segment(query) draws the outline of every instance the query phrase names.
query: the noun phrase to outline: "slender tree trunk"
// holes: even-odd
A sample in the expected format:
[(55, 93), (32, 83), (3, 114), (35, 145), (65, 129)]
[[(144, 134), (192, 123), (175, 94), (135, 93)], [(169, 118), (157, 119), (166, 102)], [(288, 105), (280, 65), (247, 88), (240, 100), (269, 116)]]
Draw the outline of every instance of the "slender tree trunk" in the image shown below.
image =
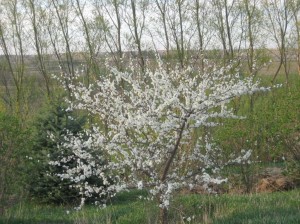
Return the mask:
[(168, 212), (167, 208), (163, 207), (161, 209), (160, 207), (159, 219), (159, 223), (162, 224), (168, 224)]
[(252, 17), (253, 17), (251, 9), (250, 11), (249, 3), (250, 5), (249, 0), (245, 0), (245, 6), (247, 19), (248, 29), (248, 37), (249, 45), (248, 52), (248, 56), (247, 58), (249, 71), (252, 76), (253, 74), (254, 56), (254, 43), (253, 39), (252, 24)]
[(182, 69), (184, 66), (184, 60), (185, 56), (184, 45), (184, 38), (183, 31), (184, 33), (183, 26), (183, 21), (182, 8), (183, 0), (179, 1), (178, 2), (178, 9), (179, 17), (180, 33), (180, 62)]
[(195, 4), (196, 16), (196, 21), (198, 37), (199, 46), (200, 60), (200, 69), (202, 75), (204, 72), (204, 39), (201, 27), (200, 14), (200, 4), (199, 0), (196, 0)]
[[(185, 129), (188, 115), (183, 121), (179, 130), (178, 131), (177, 135), (178, 135), (173, 149), (170, 156), (167, 160), (163, 169), (163, 171), (160, 179), (161, 183), (165, 183), (170, 168), (173, 161), (175, 157), (178, 152), (179, 147), (181, 142), (184, 129)], [(167, 224), (168, 222), (168, 211), (166, 207), (162, 206), (160, 209), (160, 223), (163, 224)], [(163, 192), (159, 194), (159, 199), (158, 199), (160, 204), (163, 205), (162, 197)]]
[[(69, 75), (74, 76), (75, 72), (73, 58), (70, 44), (69, 29), (69, 20), (68, 15), (65, 15), (63, 18), (60, 12), (59, 7), (57, 0), (52, 0), (52, 4), (53, 4), (58, 21), (62, 32), (65, 44), (66, 50), (65, 55), (66, 53), (66, 58)], [(68, 1), (67, 3), (64, 4), (68, 4)], [(65, 12), (68, 13), (70, 12)], [(66, 10), (68, 10), (67, 8)]]
[(167, 5), (167, 1), (165, 0), (163, 2), (161, 6), (158, 0), (155, 0), (156, 4), (159, 10), (161, 15), (161, 19), (163, 24), (164, 33), (164, 37), (166, 42), (166, 53), (167, 59), (169, 59), (170, 53), (170, 44), (168, 31), (167, 26), (167, 22), (166, 13), (167, 13), (166, 9)]
[(46, 90), (48, 98), (50, 98), (51, 94), (50, 87), (50, 79), (48, 76), (45, 65), (44, 60), (44, 56), (42, 52), (41, 47), (42, 47), (40, 43), (40, 37), (38, 29), (36, 14), (36, 2), (33, 0), (29, 0), (30, 8), (30, 9), (32, 13), (31, 23), (32, 23), (34, 37), (34, 41), (35, 49), (37, 54), (40, 71), (43, 77), (45, 82)]
[[(86, 75), (87, 81), (87, 85), (89, 85), (90, 81), (90, 73), (91, 73), (97, 72), (96, 67), (96, 63), (94, 63), (95, 56), (90, 37), (90, 33), (88, 28), (87, 23), (83, 14), (81, 6), (79, 0), (76, 0), (77, 10), (83, 26), (85, 38), (86, 44), (88, 48), (89, 54), (88, 52), (87, 69)], [(91, 69), (91, 72), (90, 71)]]
[[(141, 44), (141, 40), (140, 35), (142, 34), (138, 32), (138, 28), (136, 12), (136, 5), (135, 0), (131, 0), (131, 7), (133, 20), (133, 24), (134, 34), (135, 44), (137, 45), (140, 64), (141, 69), (144, 74), (145, 70), (145, 62), (144, 57), (142, 51)], [(139, 31), (142, 32), (142, 31), (143, 30)]]
[(229, 13), (231, 12), (229, 12), (227, 0), (225, 0), (224, 4), (225, 10), (225, 22), (227, 37), (228, 41), (229, 49), (230, 60), (232, 60), (234, 56), (234, 51), (232, 42), (231, 27), (230, 29), (229, 16), (230, 16)]

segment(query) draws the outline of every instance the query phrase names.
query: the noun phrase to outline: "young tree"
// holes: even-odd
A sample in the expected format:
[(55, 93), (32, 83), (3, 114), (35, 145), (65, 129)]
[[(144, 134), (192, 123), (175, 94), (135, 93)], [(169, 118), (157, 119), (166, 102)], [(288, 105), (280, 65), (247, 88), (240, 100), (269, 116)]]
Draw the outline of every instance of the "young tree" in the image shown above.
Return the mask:
[[(167, 223), (167, 214), (171, 197), (176, 190), (185, 187), (193, 188), (194, 186), (201, 185), (207, 188), (209, 183), (221, 183), (225, 180), (218, 175), (218, 171), (227, 163), (240, 161), (248, 158), (249, 152), (238, 158), (222, 163), (221, 150), (208, 141), (202, 141), (195, 131), (202, 126), (215, 126), (215, 118), (239, 118), (229, 109), (225, 106), (232, 98), (262, 90), (257, 82), (253, 82), (251, 78), (241, 80), (237, 74), (230, 74), (231, 66), (209, 73), (205, 73), (200, 76), (190, 68), (167, 71), (159, 61), (159, 67), (153, 71), (146, 69), (146, 74), (141, 72), (133, 76), (128, 72), (121, 72), (112, 68), (110, 74), (98, 82), (88, 87), (81, 85), (70, 85), (75, 100), (70, 105), (70, 109), (84, 110), (98, 117), (100, 122), (93, 124), (92, 130), (86, 130), (86, 140), (68, 134), (64, 136), (66, 142), (61, 146), (71, 149), (75, 154), (83, 159), (92, 157), (90, 153), (84, 148), (97, 148), (103, 155), (107, 155), (108, 163), (95, 172), (104, 176), (104, 170), (110, 172), (103, 181), (111, 183), (110, 187), (103, 189), (87, 186), (85, 190), (87, 197), (93, 190), (102, 193), (104, 189), (110, 193), (121, 189), (135, 186), (139, 188), (145, 187), (160, 204), (160, 223)], [(78, 171), (66, 168), (63, 177), (74, 178), (78, 176)], [(78, 169), (90, 169), (78, 160), (77, 165)], [(126, 83), (126, 87), (120, 91), (120, 83), (123, 79)], [(147, 79), (140, 79), (137, 75), (142, 77), (146, 75)]]

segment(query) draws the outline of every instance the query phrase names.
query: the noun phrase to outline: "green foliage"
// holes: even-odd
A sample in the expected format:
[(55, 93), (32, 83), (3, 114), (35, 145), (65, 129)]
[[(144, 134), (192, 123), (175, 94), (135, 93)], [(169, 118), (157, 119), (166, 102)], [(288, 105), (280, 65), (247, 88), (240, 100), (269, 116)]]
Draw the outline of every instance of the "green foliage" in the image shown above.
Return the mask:
[(286, 153), (285, 139), (292, 134), (299, 130), (300, 117), (299, 112), (300, 103), (299, 78), (295, 76), (293, 81), (290, 87), (283, 86), (283, 87), (273, 89), (269, 92), (265, 93), (258, 93), (252, 96), (236, 99), (232, 105), (233, 108), (238, 114), (246, 117), (246, 119), (238, 120), (230, 120), (220, 121), (224, 123), (223, 126), (215, 130), (215, 136), (223, 146), (226, 149), (240, 150), (244, 148), (248, 149), (249, 148), (254, 151), (254, 157), (258, 156), (260, 160), (267, 161), (271, 161), (279, 159)]
[[(252, 96), (248, 96), (240, 98), (234, 99), (231, 105), (238, 115), (247, 117), (241, 120), (222, 120), (224, 125), (214, 130), (214, 137), (229, 156), (232, 152), (237, 154), (243, 149), (252, 149), (252, 160), (256, 162), (266, 162), (281, 161), (285, 158), (295, 161), (292, 157), (293, 153), (292, 150), (299, 150), (294, 148), (300, 142), (292, 141), (288, 141), (291, 137), (300, 132), (300, 115), (299, 111), (300, 105), (300, 83), (299, 76), (293, 75), (291, 79), (290, 85), (277, 88), (273, 88), (270, 92), (264, 93), (258, 93)], [(257, 172), (256, 166), (249, 166), (249, 164), (243, 164), (240, 170), (240, 178), (248, 192), (255, 182), (254, 177)], [(262, 77), (265, 86), (271, 81), (268, 77)], [(278, 82), (285, 82), (279, 79)]]
[(17, 198), (25, 192), (27, 179), (28, 178), (26, 170), (28, 159), (26, 159), (28, 154), (31, 142), (30, 137), (30, 132), (26, 130), (21, 126), (21, 122), (15, 117), (2, 112), (0, 112), (0, 179), (0, 211)]
[[(65, 150), (59, 150), (56, 145), (64, 141), (61, 137), (66, 134), (67, 130), (74, 134), (78, 134), (82, 129), (85, 123), (85, 117), (76, 117), (74, 113), (66, 111), (66, 107), (61, 103), (57, 102), (52, 102), (51, 108), (46, 108), (46, 111), (41, 113), (42, 114), (35, 123), (34, 147), (32, 153), (32, 166), (34, 170), (33, 174), (35, 175), (32, 179), (30, 186), (30, 191), (33, 196), (43, 202), (63, 203), (72, 202), (78, 200), (79, 194), (78, 189), (70, 189), (71, 182), (67, 180), (61, 180), (56, 174), (62, 173), (62, 167), (49, 165), (49, 161), (57, 161), (62, 153), (70, 156), (72, 152)], [(58, 142), (54, 142), (49, 136), (50, 132)]]
[(296, 186), (300, 186), (300, 132), (296, 132), (294, 135), (290, 136), (290, 138), (285, 139), (286, 147), (287, 147), (288, 155), (286, 163), (286, 169), (285, 174), (293, 181)]

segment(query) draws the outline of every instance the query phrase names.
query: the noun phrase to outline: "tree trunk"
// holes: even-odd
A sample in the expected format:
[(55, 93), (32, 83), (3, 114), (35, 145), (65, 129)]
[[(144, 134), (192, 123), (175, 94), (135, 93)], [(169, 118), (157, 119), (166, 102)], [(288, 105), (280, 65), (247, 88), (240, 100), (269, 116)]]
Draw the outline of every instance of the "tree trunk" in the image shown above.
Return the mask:
[(159, 222), (161, 224), (167, 224), (168, 222), (168, 212), (167, 208), (163, 207), (161, 209), (160, 207)]

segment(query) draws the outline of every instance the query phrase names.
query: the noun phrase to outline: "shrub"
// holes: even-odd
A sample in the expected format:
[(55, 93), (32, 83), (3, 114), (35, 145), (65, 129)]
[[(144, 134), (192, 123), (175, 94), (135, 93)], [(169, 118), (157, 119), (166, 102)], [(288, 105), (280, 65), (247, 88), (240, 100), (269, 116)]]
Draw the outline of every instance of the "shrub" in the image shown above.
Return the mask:
[(27, 178), (26, 173), (27, 162), (26, 157), (31, 143), (30, 136), (30, 132), (25, 130), (21, 125), (21, 123), (16, 117), (0, 112), (0, 179), (0, 214), (6, 206), (12, 203), (13, 200), (20, 197), (21, 194), (25, 193)]

